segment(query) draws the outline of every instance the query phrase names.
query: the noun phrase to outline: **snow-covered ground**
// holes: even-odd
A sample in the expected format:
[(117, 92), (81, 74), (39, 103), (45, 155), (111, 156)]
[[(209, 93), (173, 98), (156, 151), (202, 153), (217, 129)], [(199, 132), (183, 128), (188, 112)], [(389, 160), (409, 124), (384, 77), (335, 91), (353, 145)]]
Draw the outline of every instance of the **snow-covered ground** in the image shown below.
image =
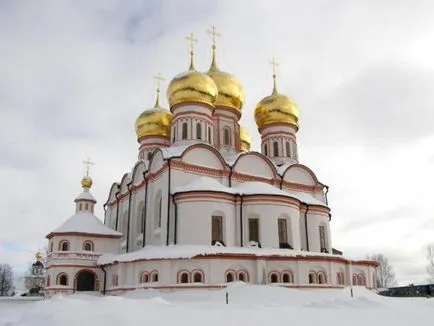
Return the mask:
[(298, 290), (267, 286), (260, 286), (241, 284), (234, 284), (228, 288), (229, 304), (225, 304), (225, 290), (211, 291), (202, 291), (196, 290), (171, 293), (162, 293), (146, 290), (131, 292), (121, 297), (102, 297), (81, 294), (63, 297), (54, 297), (48, 300), (36, 302), (13, 302), (0, 301), (0, 325), (65, 326), (81, 325), (103, 326), (120, 325), (192, 325), (222, 326), (261, 325), (297, 325), (334, 326), (383, 325), (406, 326), (414, 324), (431, 325), (433, 320), (434, 299), (416, 298), (387, 298), (379, 296), (363, 288), (354, 288), (354, 298), (351, 298), (349, 289), (341, 290)]

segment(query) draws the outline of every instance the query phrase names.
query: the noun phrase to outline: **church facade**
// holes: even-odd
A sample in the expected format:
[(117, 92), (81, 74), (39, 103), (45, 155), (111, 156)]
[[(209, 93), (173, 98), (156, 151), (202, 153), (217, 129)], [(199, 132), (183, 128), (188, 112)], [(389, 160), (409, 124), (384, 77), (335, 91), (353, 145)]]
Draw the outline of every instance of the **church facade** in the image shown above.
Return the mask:
[(211, 289), (223, 287), (235, 281), (303, 288), (336, 288), (352, 285), (361, 285), (374, 289), (376, 263), (372, 261), (354, 261), (344, 257), (340, 251), (333, 249), (330, 229), (331, 215), (327, 197), (328, 187), (319, 180), (312, 170), (299, 161), (296, 136), (299, 128), (299, 111), (297, 105), (287, 96), (277, 91), (275, 71), (272, 93), (259, 102), (255, 110), (255, 119), (261, 138), (261, 151), (250, 151), (251, 141), (249, 131), (239, 125), (244, 101), (244, 90), (238, 78), (217, 68), (214, 42), (211, 66), (207, 72), (196, 71), (192, 49), (189, 69), (173, 78), (169, 85), (167, 93), (170, 109), (163, 108), (160, 103), (160, 86), (154, 107), (146, 110), (137, 118), (135, 126), (139, 145), (138, 159), (130, 171), (111, 187), (105, 209), (104, 224), (93, 214), (96, 201), (90, 193), (92, 181), (87, 174), (82, 181), (83, 191), (76, 199), (76, 213), (61, 226), (47, 235), (49, 246), (47, 268), (46, 295), (79, 291), (101, 291), (108, 294), (116, 294), (141, 288), (172, 290), (191, 288)]

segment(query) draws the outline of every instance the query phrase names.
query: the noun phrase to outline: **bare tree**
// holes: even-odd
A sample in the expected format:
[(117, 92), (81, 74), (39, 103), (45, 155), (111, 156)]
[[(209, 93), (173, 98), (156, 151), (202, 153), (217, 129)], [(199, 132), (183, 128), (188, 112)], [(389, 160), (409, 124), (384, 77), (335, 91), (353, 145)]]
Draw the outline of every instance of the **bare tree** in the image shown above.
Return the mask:
[(428, 281), (430, 282), (434, 282), (434, 244), (429, 246), (426, 249), (426, 257), (428, 261), (428, 263), (426, 267), (426, 269), (429, 275)]
[(379, 265), (376, 270), (376, 274), (377, 286), (379, 288), (387, 288), (396, 285), (395, 273), (394, 272), (392, 267), (389, 263), (387, 258), (381, 253), (367, 257), (379, 263)]
[(13, 285), (13, 275), (12, 268), (10, 265), (6, 264), (0, 264), (0, 296), (9, 296), (13, 295), (14, 286)]

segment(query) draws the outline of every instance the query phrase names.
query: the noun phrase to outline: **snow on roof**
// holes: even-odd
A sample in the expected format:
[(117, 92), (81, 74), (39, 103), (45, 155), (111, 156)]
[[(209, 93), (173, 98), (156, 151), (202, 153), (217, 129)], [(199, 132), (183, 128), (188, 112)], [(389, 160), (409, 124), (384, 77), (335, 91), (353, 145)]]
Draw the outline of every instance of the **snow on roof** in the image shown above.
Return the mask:
[(186, 149), (187, 149), (193, 144), (187, 144), (189, 145), (173, 146), (166, 148), (160, 148), (163, 154), (163, 158), (166, 159), (174, 157), (178, 157), (182, 156), (182, 155)]
[(87, 200), (95, 202), (97, 201), (95, 199), (91, 193), (87, 191), (84, 191), (78, 195), (75, 199), (75, 201), (80, 200)]
[(313, 252), (285, 249), (266, 248), (246, 247), (203, 246), (183, 245), (155, 246), (148, 245), (137, 251), (124, 254), (103, 254), (98, 260), (97, 264), (100, 265), (110, 264), (116, 262), (130, 262), (140, 260), (165, 259), (188, 259), (200, 256), (208, 256), (226, 254), (250, 255), (259, 257), (264, 256), (291, 257), (300, 257), (317, 256), (330, 257), (344, 259), (343, 256), (324, 253)]
[(124, 235), (123, 234), (112, 229), (103, 224), (96, 216), (91, 213), (86, 211), (82, 211), (75, 214), (68, 219), (59, 227), (50, 233), (75, 233), (92, 234), (105, 235), (116, 236), (120, 237)]
[(245, 182), (233, 187), (227, 187), (216, 180), (208, 177), (200, 177), (186, 185), (173, 188), (172, 194), (196, 191), (203, 191), (222, 192), (237, 195), (275, 195), (294, 198), (306, 204), (328, 207), (326, 204), (309, 194), (300, 192), (288, 191), (284, 191), (267, 183), (261, 182)]

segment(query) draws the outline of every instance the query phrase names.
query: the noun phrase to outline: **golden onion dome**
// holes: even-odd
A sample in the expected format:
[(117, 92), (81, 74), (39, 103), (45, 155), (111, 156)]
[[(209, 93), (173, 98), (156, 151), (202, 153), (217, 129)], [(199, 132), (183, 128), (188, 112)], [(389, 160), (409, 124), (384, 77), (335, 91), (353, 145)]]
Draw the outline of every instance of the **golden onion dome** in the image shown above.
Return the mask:
[(136, 120), (135, 127), (138, 142), (140, 142), (143, 137), (150, 136), (155, 136), (170, 137), (171, 130), (172, 114), (169, 110), (165, 109), (160, 106), (159, 96), (160, 90), (158, 86), (157, 91), (157, 97), (156, 102), (153, 108), (145, 110), (140, 114)]
[(218, 88), (212, 78), (206, 74), (196, 71), (194, 67), (194, 57), (193, 50), (190, 51), (190, 66), (189, 70), (174, 77), (170, 83), (167, 92), (167, 96), (171, 108), (176, 105), (182, 103), (200, 103), (214, 106), (218, 93)]
[(273, 75), (274, 80), (274, 84), (273, 91), (271, 95), (264, 98), (257, 104), (255, 111), (255, 120), (259, 130), (265, 126), (276, 123), (290, 124), (294, 126), (298, 129), (299, 125), (299, 111), (296, 103), (287, 96), (279, 93), (276, 86), (275, 75)]
[(250, 151), (251, 145), (251, 137), (250, 132), (247, 127), (241, 126), (240, 127), (240, 137), (241, 151)]
[(81, 181), (81, 184), (83, 188), (91, 188), (91, 187), (93, 183), (92, 179), (88, 176), (84, 176)]
[(217, 86), (218, 90), (218, 95), (215, 104), (217, 106), (228, 107), (236, 110), (240, 112), (244, 103), (245, 99), (245, 95), (243, 87), (240, 81), (234, 76), (226, 72), (220, 71), (217, 66), (216, 61), (215, 49), (215, 45), (213, 45), (213, 53), (211, 66), (207, 74), (212, 78)]

